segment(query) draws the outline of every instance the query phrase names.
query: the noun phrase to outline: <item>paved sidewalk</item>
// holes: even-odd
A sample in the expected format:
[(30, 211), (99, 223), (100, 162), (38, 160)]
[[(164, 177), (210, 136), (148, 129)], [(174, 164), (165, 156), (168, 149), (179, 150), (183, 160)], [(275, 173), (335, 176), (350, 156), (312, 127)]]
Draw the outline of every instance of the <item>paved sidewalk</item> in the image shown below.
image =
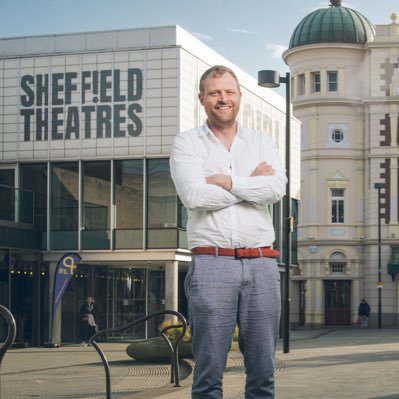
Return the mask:
[[(292, 331), (290, 335), (290, 353), (283, 354), (281, 341), (277, 354), (276, 372), (277, 399), (315, 398), (330, 399), (341, 398), (364, 399), (399, 399), (399, 329), (370, 329), (364, 330), (350, 328), (298, 331)], [(36, 348), (14, 349), (8, 351), (3, 361), (0, 378), (0, 399), (26, 399), (30, 398), (51, 399), (105, 399), (104, 369), (94, 348), (71, 345), (53, 349), (45, 348)], [(126, 354), (126, 343), (105, 343), (101, 345), (110, 363), (112, 384), (112, 399), (189, 399), (191, 382), (190, 361), (182, 369), (182, 378), (181, 387), (172, 387), (170, 383), (170, 366), (166, 364), (145, 364), (133, 361)], [(243, 399), (245, 377), (242, 356), (238, 351), (231, 351), (224, 378), (224, 399)]]

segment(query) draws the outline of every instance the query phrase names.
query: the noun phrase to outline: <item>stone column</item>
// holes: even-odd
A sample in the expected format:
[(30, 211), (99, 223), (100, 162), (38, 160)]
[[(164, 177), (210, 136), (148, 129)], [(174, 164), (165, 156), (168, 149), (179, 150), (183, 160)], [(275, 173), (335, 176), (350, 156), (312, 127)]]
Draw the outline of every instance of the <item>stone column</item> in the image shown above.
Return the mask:
[(315, 280), (308, 278), (306, 282), (305, 302), (306, 300), (305, 317), (305, 327), (307, 328), (311, 328), (313, 327), (314, 317), (313, 306), (314, 302), (313, 297), (313, 281)]
[(324, 303), (324, 300), (322, 300), (323, 296), (323, 280), (319, 278), (314, 280), (314, 287), (315, 285), (314, 294), (315, 299), (314, 308), (314, 324), (316, 328), (320, 328), (320, 327), (324, 326), (325, 322), (324, 318), (325, 316), (325, 310), (321, 308)]
[[(389, 233), (392, 238), (397, 238), (399, 233), (398, 226), (398, 171), (398, 167), (397, 160), (394, 158), (391, 159), (390, 174), (390, 196), (389, 200), (390, 204), (390, 224)], [(389, 113), (391, 132), (391, 148), (396, 148), (398, 141), (398, 108), (396, 104), (392, 104), (390, 107), (390, 115)]]
[(292, 76), (291, 85), (291, 98), (296, 98), (297, 96), (297, 84), (298, 80), (297, 78), (297, 74), (293, 74)]
[(327, 69), (326, 67), (322, 67), (321, 69), (320, 67), (320, 72), (321, 90), (321, 94), (322, 96), (326, 96), (328, 91), (327, 90), (328, 81), (327, 76)]
[(398, 185), (397, 181), (398, 177), (398, 167), (396, 159), (392, 159), (390, 169), (390, 199), (389, 197), (390, 205), (390, 225), (398, 225)]
[(311, 72), (308, 70), (307, 69), (304, 73), (305, 77), (305, 96), (308, 97), (309, 97), (313, 90), (312, 89), (312, 79)]
[(338, 68), (337, 73), (338, 73), (337, 80), (337, 87), (338, 95), (340, 96), (344, 96), (346, 95), (345, 90), (345, 68)]
[[(178, 311), (178, 261), (169, 261), (165, 263), (165, 309), (170, 310)], [(166, 319), (170, 319), (177, 320), (174, 316), (167, 316)]]
[(358, 307), (360, 302), (364, 295), (361, 291), (360, 280), (360, 278), (355, 278), (357, 279), (352, 280), (352, 287), (351, 291), (352, 303), (352, 323), (356, 323), (358, 315)]
[(396, 103), (395, 105), (391, 105), (391, 111), (389, 115), (390, 120), (391, 132), (391, 147), (397, 147), (398, 139), (397, 135), (398, 123), (398, 115)]

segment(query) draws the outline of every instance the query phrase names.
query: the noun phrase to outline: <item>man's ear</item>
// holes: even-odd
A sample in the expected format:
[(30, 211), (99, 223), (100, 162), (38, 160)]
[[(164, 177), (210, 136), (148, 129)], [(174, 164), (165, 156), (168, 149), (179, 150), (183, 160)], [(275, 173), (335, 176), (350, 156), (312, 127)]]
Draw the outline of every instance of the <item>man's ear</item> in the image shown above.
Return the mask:
[(203, 105), (203, 94), (201, 92), (198, 94), (198, 98), (199, 100), (201, 105)]

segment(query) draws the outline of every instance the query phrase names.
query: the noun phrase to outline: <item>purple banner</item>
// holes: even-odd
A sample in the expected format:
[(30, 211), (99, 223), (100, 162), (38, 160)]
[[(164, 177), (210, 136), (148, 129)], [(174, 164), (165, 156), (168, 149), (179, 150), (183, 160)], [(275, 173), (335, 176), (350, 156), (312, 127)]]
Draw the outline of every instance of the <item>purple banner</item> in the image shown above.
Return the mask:
[(53, 309), (53, 318), (55, 315), (62, 297), (81, 259), (80, 255), (73, 253), (66, 253), (59, 261), (56, 270), (54, 281)]

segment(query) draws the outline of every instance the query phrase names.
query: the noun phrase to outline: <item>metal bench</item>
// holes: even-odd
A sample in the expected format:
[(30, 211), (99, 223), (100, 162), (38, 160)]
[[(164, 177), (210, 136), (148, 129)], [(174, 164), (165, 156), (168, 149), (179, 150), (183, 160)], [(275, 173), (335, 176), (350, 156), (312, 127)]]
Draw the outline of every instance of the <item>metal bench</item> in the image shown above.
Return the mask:
[[(111, 383), (109, 363), (104, 353), (96, 341), (98, 337), (106, 334), (119, 332), (136, 325), (144, 322), (152, 318), (164, 315), (172, 315), (177, 317), (181, 324), (175, 325), (170, 325), (160, 330), (160, 334), (165, 340), (171, 352), (171, 383), (176, 387), (180, 387), (180, 376), (178, 356), (178, 350), (180, 343), (184, 336), (187, 329), (187, 322), (183, 315), (176, 311), (170, 310), (165, 310), (163, 311), (155, 312), (117, 328), (106, 329), (99, 331), (90, 338), (89, 342), (95, 349), (101, 358), (105, 370), (106, 386), (106, 398), (111, 399)], [(171, 341), (165, 333), (172, 328), (182, 328), (181, 332), (175, 341)]]

